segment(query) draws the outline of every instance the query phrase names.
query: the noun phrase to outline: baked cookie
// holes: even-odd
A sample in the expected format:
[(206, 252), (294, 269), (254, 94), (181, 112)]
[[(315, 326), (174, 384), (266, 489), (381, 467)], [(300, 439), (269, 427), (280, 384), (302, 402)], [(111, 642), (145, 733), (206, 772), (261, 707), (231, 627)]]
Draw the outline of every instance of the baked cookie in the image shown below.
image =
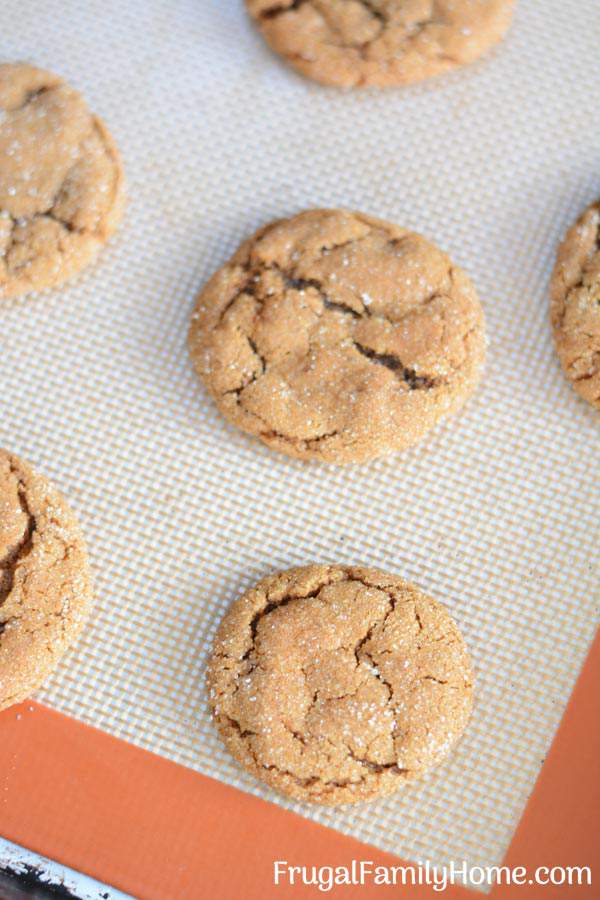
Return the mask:
[(513, 0), (246, 0), (246, 5), (272, 49), (303, 74), (323, 84), (345, 87), (377, 86), (382, 87), (406, 84), (424, 79), (472, 62), (486, 52), (503, 38), (511, 22)]
[(474, 391), (481, 374), (485, 350), (484, 321), (480, 304), (469, 278), (442, 251), (417, 234), (362, 214), (337, 210), (313, 210), (263, 228), (241, 246), (230, 262), (214, 275), (199, 295), (188, 338), (195, 367), (227, 419), (272, 447), (295, 457), (341, 463), (361, 461), (413, 445), (441, 418), (456, 411)]
[(2, 64), (0, 68), (0, 299), (60, 284), (90, 263), (115, 229), (121, 218), (124, 204), (123, 171), (115, 144), (101, 121), (90, 113), (82, 97), (57, 76), (25, 64)]
[(554, 334), (555, 345), (563, 368), (578, 393), (593, 406), (600, 409), (600, 200), (588, 207), (576, 223), (571, 227), (559, 249), (551, 283), (551, 318)]
[(466, 728), (472, 705), (472, 673), (463, 639), (445, 608), (402, 579), (371, 568), (312, 564), (267, 577), (231, 606), (218, 630), (208, 671), (210, 704), (220, 734), (234, 758), (254, 775), (294, 799), (332, 805), (373, 799), (399, 790), (407, 779), (418, 777), (442, 761)]
[(24, 700), (39, 687), (56, 666), (64, 652), (80, 633), (89, 611), (92, 597), (91, 582), (83, 536), (73, 514), (59, 492), (20, 459), (4, 450), (0, 450), (0, 709)]

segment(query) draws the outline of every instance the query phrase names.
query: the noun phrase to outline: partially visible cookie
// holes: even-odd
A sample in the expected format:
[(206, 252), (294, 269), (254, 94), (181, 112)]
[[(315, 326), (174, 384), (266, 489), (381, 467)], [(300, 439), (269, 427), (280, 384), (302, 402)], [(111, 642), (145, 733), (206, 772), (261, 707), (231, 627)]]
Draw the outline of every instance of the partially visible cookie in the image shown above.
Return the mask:
[(485, 353), (484, 319), (479, 299), (468, 277), (437, 247), (413, 232), (359, 213), (337, 210), (313, 210), (265, 227), (244, 243), (228, 264), (215, 274), (200, 294), (190, 328), (190, 350), (195, 367), (225, 416), (244, 430), (260, 437), (267, 445), (295, 457), (339, 463), (358, 462), (410, 446), (422, 438), (438, 420), (458, 410), (472, 394), (480, 379)]
[(246, 0), (246, 7), (272, 48), (301, 73), (323, 84), (345, 87), (375, 86), (380, 87), (406, 84), (424, 79), (472, 62), (486, 52), (503, 38), (511, 22), (513, 0)]
[(57, 76), (25, 64), (2, 64), (0, 68), (0, 299), (61, 284), (91, 262), (116, 228), (122, 216), (124, 201), (123, 173), (120, 158), (113, 140), (101, 121), (90, 113), (82, 97)]
[(472, 674), (466, 647), (456, 625), (444, 607), (402, 579), (374, 569), (353, 566), (311, 565), (266, 577), (231, 606), (217, 632), (208, 673), (210, 705), (221, 737), (236, 760), (256, 777), (294, 799), (330, 805), (370, 800), (393, 792), (440, 763), (465, 730), (472, 707)]
[(576, 391), (593, 406), (600, 409), (600, 201), (589, 206), (574, 225), (569, 230), (559, 249), (551, 283), (551, 315), (555, 344), (562, 366)]
[(55, 668), (64, 652), (80, 633), (89, 611), (92, 597), (91, 580), (83, 536), (74, 515), (59, 492), (20, 459), (4, 450), (0, 450), (0, 709), (26, 699)]

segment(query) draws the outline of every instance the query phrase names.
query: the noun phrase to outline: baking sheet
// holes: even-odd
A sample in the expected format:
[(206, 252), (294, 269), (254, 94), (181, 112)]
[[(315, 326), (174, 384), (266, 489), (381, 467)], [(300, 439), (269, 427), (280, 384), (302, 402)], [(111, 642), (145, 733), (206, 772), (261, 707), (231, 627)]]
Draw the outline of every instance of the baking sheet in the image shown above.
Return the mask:
[[(25, 59), (58, 71), (85, 93), (92, 109), (105, 118), (124, 155), (130, 199), (126, 220), (99, 263), (64, 290), (2, 303), (0, 335), (0, 443), (34, 462), (66, 492), (84, 524), (96, 575), (97, 603), (90, 627), (38, 699), (106, 731), (406, 858), (489, 866), (500, 861), (531, 789), (593, 635), (598, 613), (599, 416), (569, 389), (552, 350), (546, 295), (556, 244), (581, 209), (600, 194), (600, 69), (597, 64), (600, 12), (595, 0), (520, 0), (509, 39), (484, 61), (435, 81), (389, 92), (346, 93), (315, 86), (289, 71), (268, 51), (236, 0), (88, 0), (4, 0), (0, 9), (0, 52), (5, 59)], [(475, 281), (485, 307), (490, 345), (485, 383), (465, 411), (412, 451), (364, 466), (339, 469), (293, 461), (273, 453), (223, 421), (192, 372), (184, 344), (189, 316), (198, 287), (252, 229), (308, 206), (354, 207), (421, 231), (448, 251)], [(277, 568), (314, 561), (363, 562), (409, 577), (448, 605), (466, 636), (477, 670), (477, 703), (470, 729), (449, 762), (431, 776), (376, 804), (334, 811), (287, 803), (238, 769), (218, 742), (206, 712), (203, 673), (207, 648), (227, 603), (260, 577)]]

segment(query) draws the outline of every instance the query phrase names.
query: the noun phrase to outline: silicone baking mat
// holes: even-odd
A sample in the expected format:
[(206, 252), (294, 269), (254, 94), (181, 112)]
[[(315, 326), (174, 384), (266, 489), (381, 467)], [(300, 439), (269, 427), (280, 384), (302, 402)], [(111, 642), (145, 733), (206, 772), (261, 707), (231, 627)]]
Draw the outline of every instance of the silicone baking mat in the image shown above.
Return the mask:
[[(451, 759), (430, 777), (379, 803), (334, 811), (289, 804), (290, 809), (404, 857), (487, 865), (499, 862), (515, 828), (591, 640), (597, 618), (600, 443), (598, 414), (577, 398), (562, 376), (550, 342), (547, 290), (556, 244), (581, 208), (600, 194), (600, 68), (597, 64), (600, 12), (596, 0), (520, 0), (509, 39), (484, 61), (435, 81), (389, 92), (344, 93), (310, 84), (292, 73), (267, 50), (237, 0), (4, 0), (0, 9), (0, 52), (5, 59), (26, 59), (64, 74), (107, 121), (124, 155), (130, 198), (126, 221), (97, 265), (65, 289), (2, 304), (0, 311), (0, 442), (32, 461), (59, 484), (78, 511), (87, 535), (96, 577), (97, 603), (90, 627), (38, 699), (128, 741), (280, 804), (286, 802), (243, 774), (220, 746), (206, 712), (203, 677), (207, 649), (222, 612), (235, 596), (272, 569), (313, 561), (363, 562), (410, 577), (448, 605), (466, 635), (477, 669), (477, 703), (470, 729)], [(312, 206), (354, 207), (419, 230), (449, 251), (474, 279), (485, 306), (490, 344), (485, 382), (467, 409), (412, 451), (364, 466), (339, 469), (287, 460), (224, 423), (192, 372), (184, 341), (196, 290), (247, 234), (270, 219)]]

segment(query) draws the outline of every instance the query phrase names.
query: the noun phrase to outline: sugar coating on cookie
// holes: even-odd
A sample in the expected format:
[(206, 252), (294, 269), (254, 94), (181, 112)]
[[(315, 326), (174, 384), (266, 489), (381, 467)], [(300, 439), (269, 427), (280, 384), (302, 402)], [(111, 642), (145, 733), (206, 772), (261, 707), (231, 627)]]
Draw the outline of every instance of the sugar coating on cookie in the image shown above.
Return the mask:
[(0, 709), (26, 699), (55, 668), (64, 652), (80, 633), (88, 614), (92, 598), (91, 580), (83, 536), (74, 515), (59, 492), (18, 457), (0, 449)]
[(118, 225), (122, 215), (124, 200), (123, 174), (119, 155), (112, 139), (102, 122), (90, 113), (82, 97), (56, 75), (25, 64), (1, 64), (0, 69), (0, 298), (14, 296), (60, 284), (90, 263)]
[(576, 391), (594, 407), (600, 408), (600, 200), (589, 206), (578, 220), (569, 230), (559, 249), (551, 283), (551, 315), (555, 344), (562, 366)]
[(323, 84), (345, 87), (377, 86), (382, 87), (405, 84), (421, 80), (473, 62), (503, 38), (511, 23), (513, 0), (246, 0), (246, 6), (270, 46), (301, 73)]
[(460, 632), (444, 607), (402, 579), (371, 568), (313, 564), (267, 577), (232, 605), (216, 634), (208, 675), (210, 704), (220, 735), (233, 756), (256, 777), (295, 799), (330, 805), (369, 800), (399, 790), (407, 780), (422, 775), (445, 758), (466, 727), (472, 707), (472, 676), (469, 658)]
[(462, 407), (480, 380), (485, 354), (484, 319), (477, 295), (467, 276), (438, 248), (415, 233), (362, 214), (338, 210), (313, 210), (265, 227), (243, 244), (229, 263), (216, 273), (201, 292), (192, 319), (189, 340), (193, 364), (225, 416), (239, 427), (261, 438), (266, 444), (289, 455), (338, 463), (358, 462), (410, 446), (422, 438), (437, 421)]

